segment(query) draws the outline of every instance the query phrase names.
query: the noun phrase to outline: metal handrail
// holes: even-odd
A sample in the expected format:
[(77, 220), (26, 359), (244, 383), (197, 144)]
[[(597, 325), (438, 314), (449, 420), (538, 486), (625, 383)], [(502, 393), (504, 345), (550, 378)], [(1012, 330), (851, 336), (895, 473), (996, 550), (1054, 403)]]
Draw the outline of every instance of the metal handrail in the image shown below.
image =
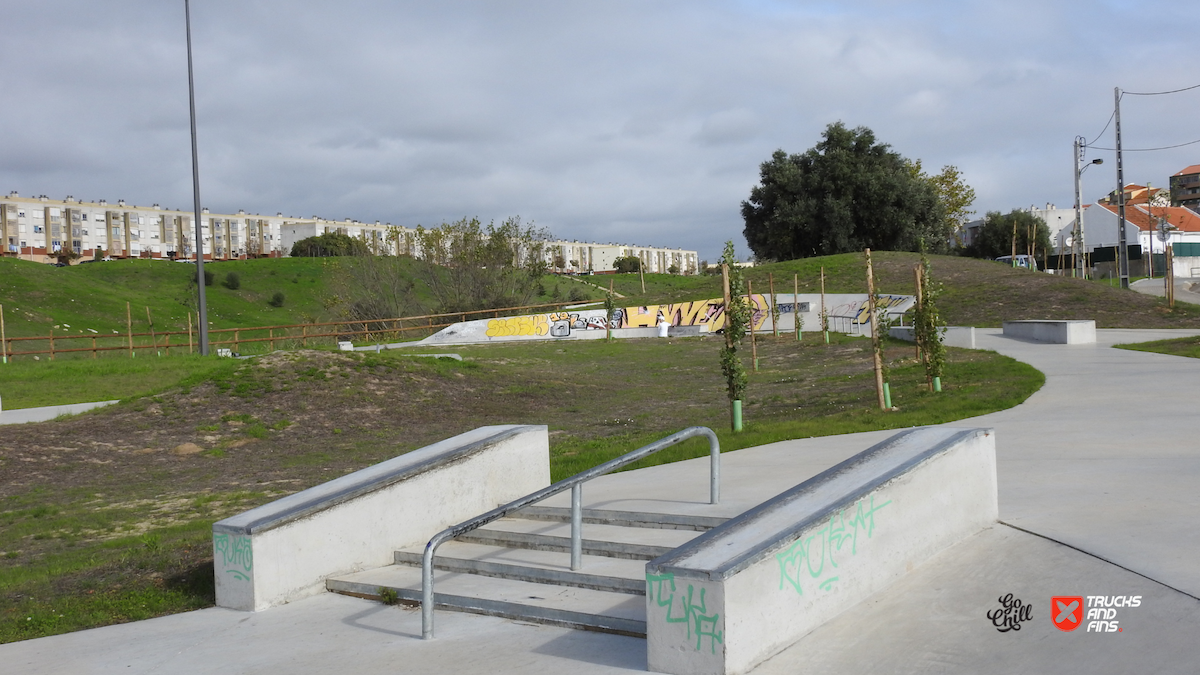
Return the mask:
[(707, 427), (693, 426), (565, 479), (438, 533), (427, 544), (422, 559), (422, 639), (431, 639), (433, 635), (434, 594), (433, 589), (433, 559), (437, 549), (444, 541), (460, 536), (527, 506), (543, 500), (568, 489), (572, 489), (571, 506), (571, 570), (578, 570), (581, 566), (582, 536), (582, 483), (627, 465), (693, 437), (704, 436), (709, 439), (710, 453), (710, 504), (719, 503), (720, 453), (719, 442), (715, 433)]

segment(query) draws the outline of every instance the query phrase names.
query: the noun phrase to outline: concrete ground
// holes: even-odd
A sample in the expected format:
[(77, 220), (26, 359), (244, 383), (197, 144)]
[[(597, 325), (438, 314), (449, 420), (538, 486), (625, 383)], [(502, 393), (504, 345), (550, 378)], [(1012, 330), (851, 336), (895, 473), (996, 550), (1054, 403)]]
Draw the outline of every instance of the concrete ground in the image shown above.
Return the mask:
[(114, 404), (120, 402), (116, 400), (108, 401), (84, 403), (0, 411), (0, 425), (14, 424), (47, 421), (63, 415), (75, 415), (96, 408)]
[[(1186, 278), (1174, 278), (1175, 294), (1176, 301), (1180, 301), (1200, 305), (1200, 282)], [(1165, 295), (1165, 283), (1163, 279), (1141, 279), (1130, 283), (1130, 288), (1140, 293), (1161, 297)]]
[[(755, 673), (828, 673), (1195, 672), (1200, 651), (1200, 531), (1193, 520), (1200, 504), (1200, 446), (1191, 427), (1192, 411), (1200, 402), (1200, 360), (1113, 349), (1111, 344), (1196, 334), (1200, 331), (1100, 331), (1097, 345), (1048, 345), (1005, 338), (996, 330), (979, 330), (979, 345), (1030, 363), (1047, 375), (1047, 385), (1020, 407), (953, 424), (996, 428), (1001, 523), (927, 561), (890, 589), (840, 616), (758, 667)], [(645, 641), (440, 611), (437, 640), (421, 642), (419, 613), (347, 597), (322, 595), (256, 614), (214, 609), (0, 646), (5, 671), (28, 673), (236, 673), (413, 672), (506, 673), (546, 672), (601, 673), (645, 670)], [(706, 507), (707, 458), (604, 477), (586, 486), (585, 507), (631, 508), (641, 503), (680, 512), (738, 512), (893, 434), (873, 433), (783, 442), (723, 455), (723, 504)], [(1050, 622), (1050, 597), (1056, 595), (1142, 595), (1141, 607), (1119, 610), (1120, 633), (1060, 632)], [(984, 615), (1009, 593), (1034, 608), (1020, 631), (998, 632)]]

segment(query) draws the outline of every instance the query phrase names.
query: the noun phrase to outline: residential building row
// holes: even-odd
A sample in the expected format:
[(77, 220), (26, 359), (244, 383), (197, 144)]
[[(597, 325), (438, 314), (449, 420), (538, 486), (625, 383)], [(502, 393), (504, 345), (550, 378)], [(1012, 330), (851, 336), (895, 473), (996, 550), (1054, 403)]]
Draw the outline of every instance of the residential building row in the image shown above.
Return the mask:
[[(219, 214), (202, 209), (200, 243), (197, 248), (193, 212), (127, 204), (122, 200), (110, 205), (107, 201), (85, 202), (72, 197), (56, 201), (45, 196), (21, 198), (16, 192), (0, 198), (0, 253), (50, 263), (71, 255), (89, 257), (187, 259), (195, 257), (198, 247), (206, 261), (288, 256), (296, 241), (321, 234), (336, 232), (362, 239), (376, 253), (420, 256), (416, 229), (379, 222), (367, 223), (349, 219), (338, 221), (317, 217), (305, 218), (239, 213)], [(557, 240), (546, 242), (546, 263), (559, 272), (575, 273), (612, 271), (617, 258), (637, 256), (647, 272), (697, 274), (699, 262), (697, 251), (625, 244)]]

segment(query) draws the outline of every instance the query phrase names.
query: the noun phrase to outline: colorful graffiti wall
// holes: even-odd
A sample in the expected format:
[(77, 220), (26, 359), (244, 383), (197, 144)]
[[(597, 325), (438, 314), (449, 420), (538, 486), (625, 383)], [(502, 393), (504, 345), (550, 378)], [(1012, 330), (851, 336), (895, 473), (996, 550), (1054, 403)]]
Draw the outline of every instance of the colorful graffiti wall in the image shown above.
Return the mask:
[[(711, 333), (723, 330), (726, 320), (723, 299), (717, 298), (680, 303), (616, 308), (610, 318), (603, 309), (553, 312), (521, 316), (486, 319), (457, 323), (426, 339), (422, 343), (461, 343), (532, 339), (582, 339), (602, 337), (610, 326), (615, 330), (657, 327), (665, 321), (669, 326), (698, 328), (700, 333)], [(800, 316), (803, 330), (818, 330), (820, 320), (820, 295), (776, 294), (780, 330), (794, 330), (796, 317)], [(866, 295), (862, 294), (831, 294), (826, 297), (827, 316), (840, 318), (842, 326), (864, 326), (869, 320)], [(755, 331), (769, 331), (774, 329), (771, 314), (771, 297), (768, 293), (747, 296), (753, 307), (753, 322)], [(880, 295), (880, 310), (899, 314), (912, 306), (913, 296)]]

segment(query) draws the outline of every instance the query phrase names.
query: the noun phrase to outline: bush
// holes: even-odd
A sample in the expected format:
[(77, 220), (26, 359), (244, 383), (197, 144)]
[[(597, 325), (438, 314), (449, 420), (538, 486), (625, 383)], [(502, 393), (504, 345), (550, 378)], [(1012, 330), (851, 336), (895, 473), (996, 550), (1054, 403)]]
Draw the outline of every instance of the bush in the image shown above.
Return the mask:
[(641, 271), (641, 260), (636, 256), (626, 256), (624, 257), (619, 257), (614, 260), (614, 269), (619, 273), (633, 273)]
[(204, 272), (204, 280), (205, 286), (212, 286), (215, 280), (215, 274), (213, 271), (206, 269)]
[(240, 276), (235, 272), (231, 272), (226, 275), (223, 285), (230, 290), (238, 290), (240, 287)]
[(568, 295), (568, 300), (572, 302), (578, 302), (587, 300), (587, 294), (580, 288), (576, 287), (571, 289)]
[(271, 298), (267, 303), (273, 307), (279, 308), (283, 306), (285, 302), (285, 296), (283, 292), (278, 291), (273, 294)]

